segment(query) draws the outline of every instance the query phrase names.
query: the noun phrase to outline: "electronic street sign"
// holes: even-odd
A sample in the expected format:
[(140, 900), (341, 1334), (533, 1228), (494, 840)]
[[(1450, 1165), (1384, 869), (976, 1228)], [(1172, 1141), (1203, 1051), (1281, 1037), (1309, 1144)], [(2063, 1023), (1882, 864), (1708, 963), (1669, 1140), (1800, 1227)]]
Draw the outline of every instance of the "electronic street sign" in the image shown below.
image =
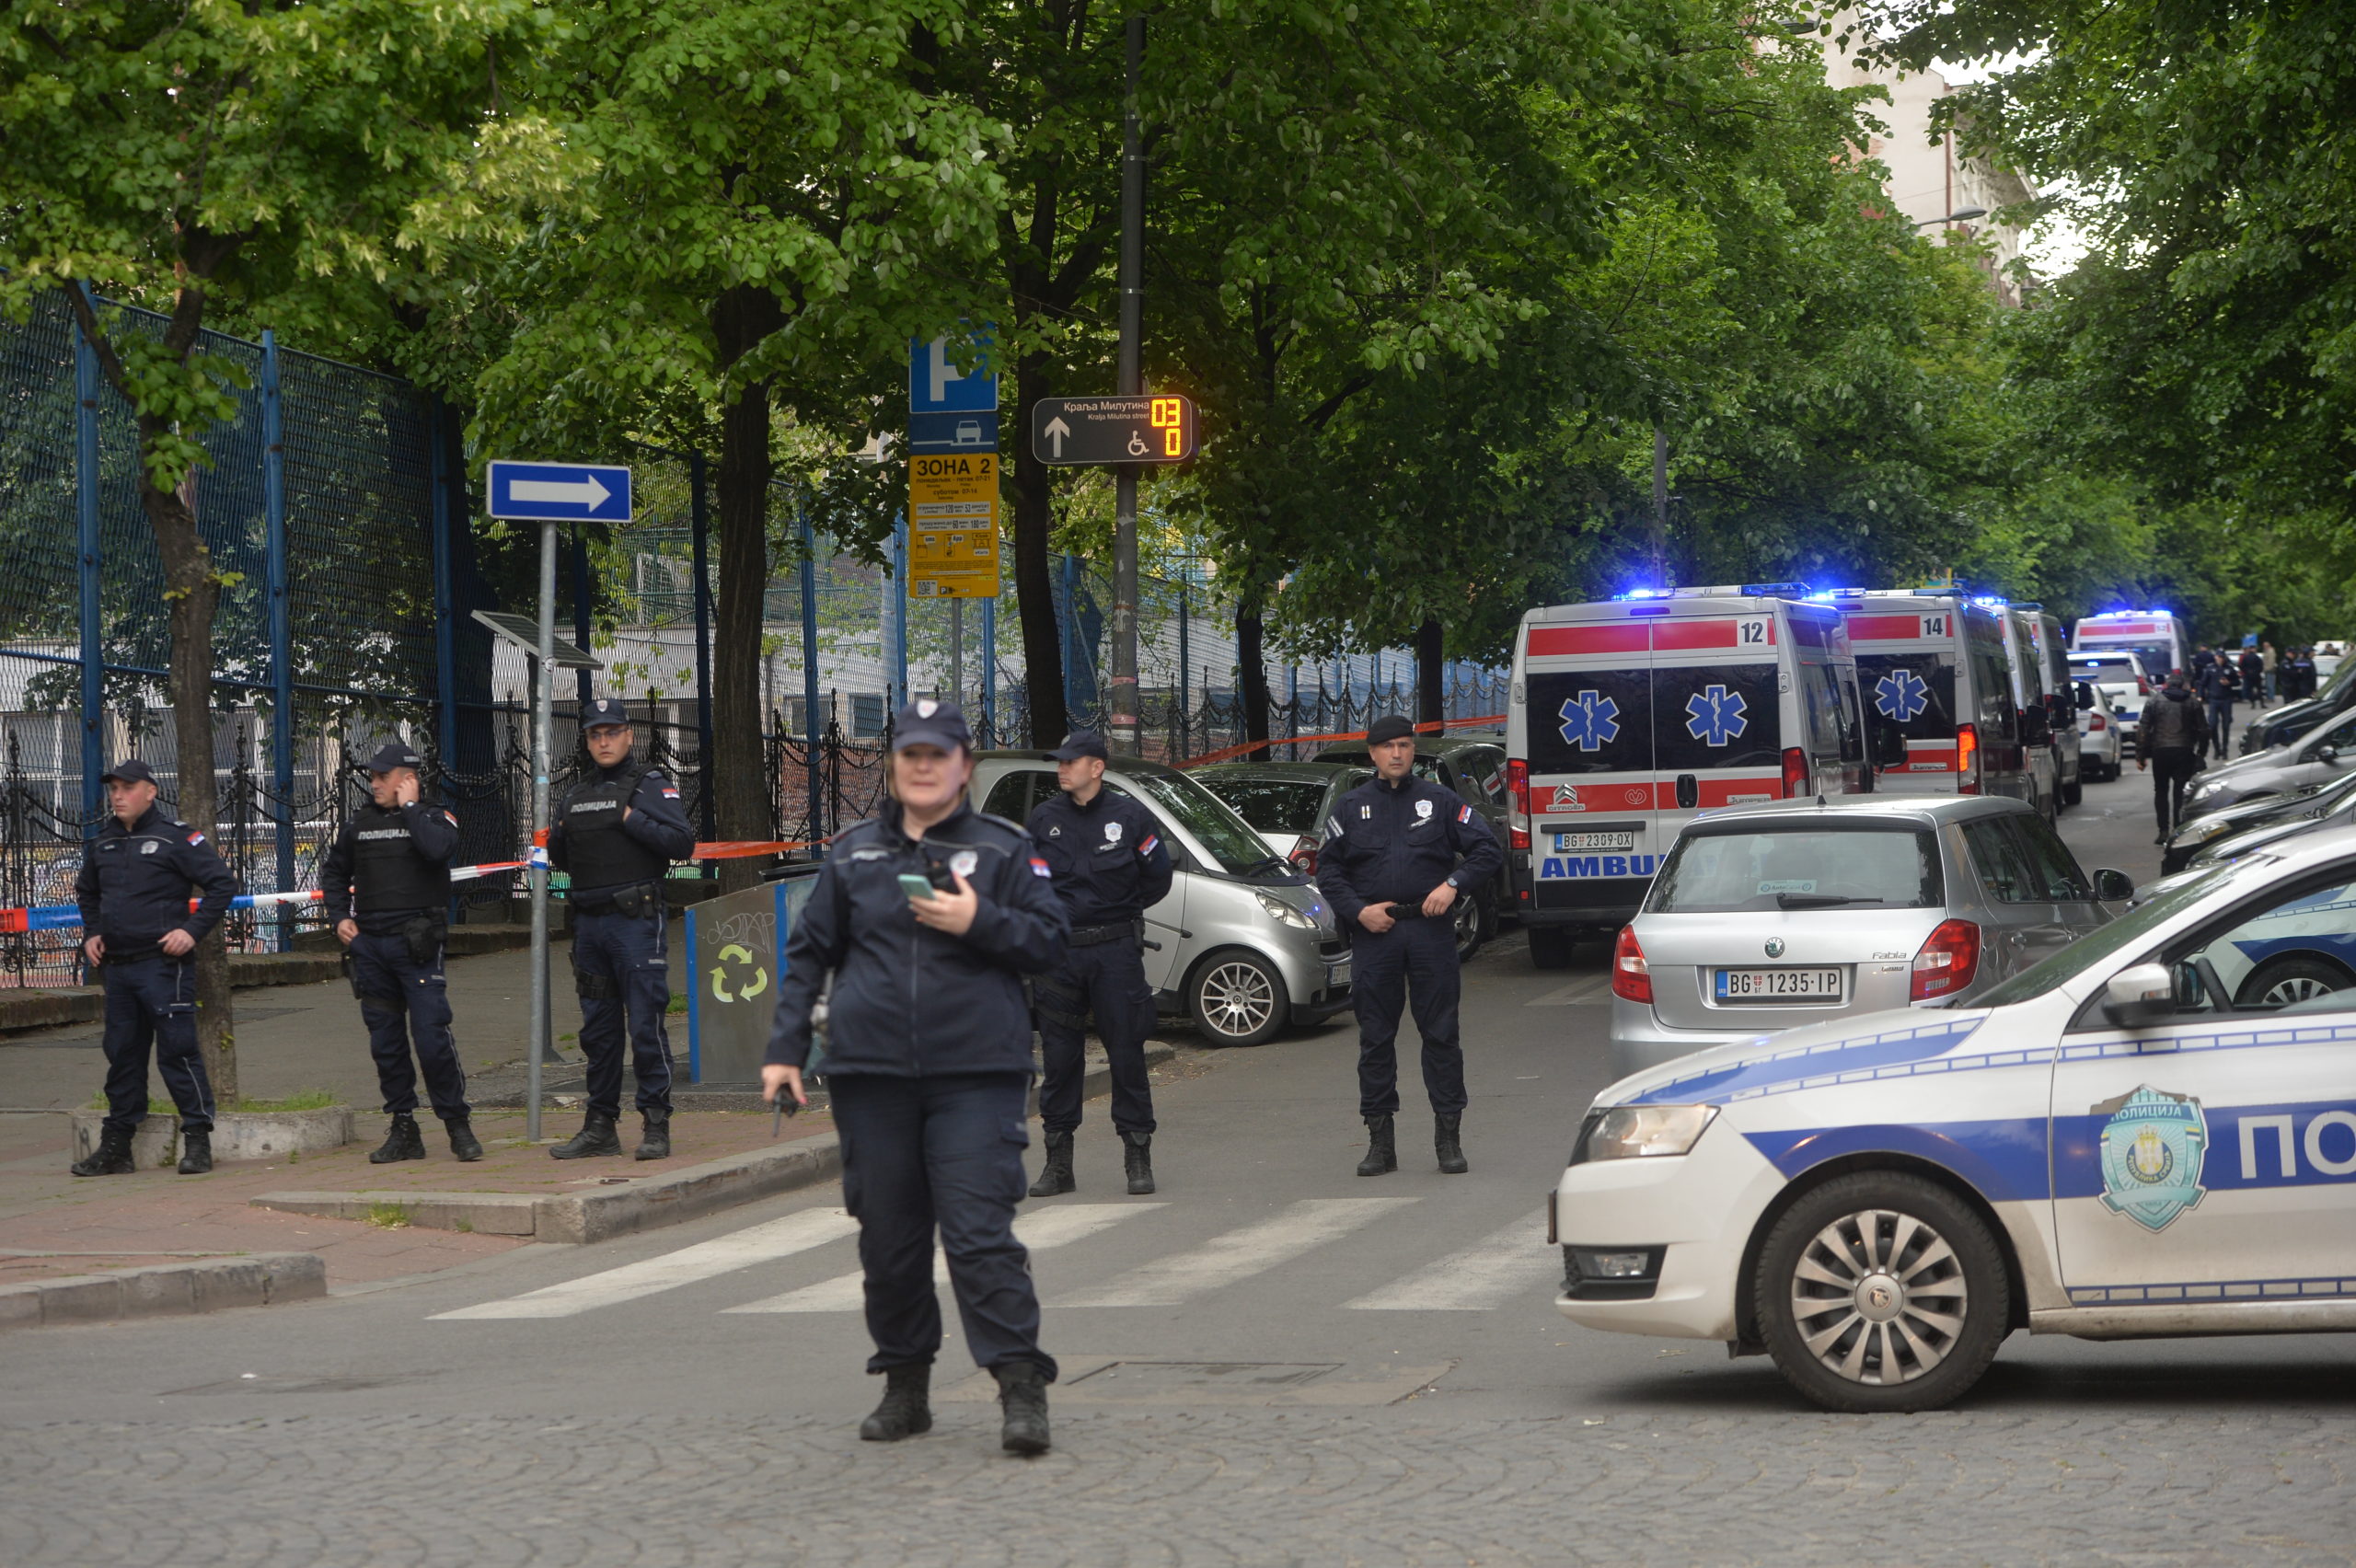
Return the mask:
[(1041, 399), (1034, 406), (1031, 425), (1031, 446), (1035, 459), (1052, 465), (1110, 465), (1179, 462), (1195, 455), (1197, 444), (1196, 413), (1190, 399), (1177, 395)]
[(907, 448), (912, 453), (957, 453), (997, 452), (999, 442), (999, 421), (995, 409), (970, 412), (911, 413), (908, 418)]
[[(539, 644), (539, 624), (530, 617), (507, 612), (476, 610), (472, 617), (491, 629), (500, 638), (521, 649), (528, 656), (537, 658)], [(551, 664), (558, 668), (597, 670), (603, 668), (602, 663), (571, 640), (553, 637)]]
[(631, 472), (628, 467), (492, 460), (487, 467), (488, 516), (496, 519), (546, 522), (629, 522), (631, 517)]
[[(952, 362), (948, 350), (949, 340), (944, 336), (929, 341), (910, 340), (909, 379), (909, 409), (912, 414), (942, 413), (987, 413), (998, 409), (998, 377), (994, 375), (964, 374)], [(986, 327), (980, 335), (986, 341), (991, 333)]]
[(941, 598), (997, 597), (1000, 587), (999, 551), (999, 459), (994, 452), (957, 455), (919, 455), (909, 458), (908, 556), (910, 596)]

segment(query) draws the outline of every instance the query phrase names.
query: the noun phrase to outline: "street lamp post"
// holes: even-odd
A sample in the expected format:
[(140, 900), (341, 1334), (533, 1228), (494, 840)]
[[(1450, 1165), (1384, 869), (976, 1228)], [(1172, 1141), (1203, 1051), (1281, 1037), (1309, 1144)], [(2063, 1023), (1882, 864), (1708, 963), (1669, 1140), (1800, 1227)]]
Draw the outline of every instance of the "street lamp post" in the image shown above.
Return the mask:
[(1977, 207), (1964, 207), (1940, 217), (1917, 221), (1912, 226), (1921, 227), (1937, 225), (1950, 225), (1966, 223), (1987, 217), (1987, 209)]

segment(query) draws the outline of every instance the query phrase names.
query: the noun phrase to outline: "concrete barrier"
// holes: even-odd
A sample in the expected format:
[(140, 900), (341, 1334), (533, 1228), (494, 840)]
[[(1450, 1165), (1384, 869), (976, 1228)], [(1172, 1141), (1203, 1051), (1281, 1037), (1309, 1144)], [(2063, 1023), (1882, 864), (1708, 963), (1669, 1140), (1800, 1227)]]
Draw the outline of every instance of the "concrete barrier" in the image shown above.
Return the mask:
[[(216, 1163), (284, 1159), (289, 1154), (320, 1152), (342, 1147), (353, 1140), (353, 1111), (346, 1105), (314, 1110), (262, 1113), (217, 1112), (210, 1144)], [(180, 1155), (178, 1122), (172, 1115), (150, 1113), (133, 1135), (133, 1159), (136, 1169), (157, 1170), (176, 1167)], [(84, 1159), (96, 1149), (106, 1113), (98, 1109), (71, 1112), (75, 1159)]]
[(267, 1253), (127, 1269), (115, 1274), (81, 1275), (0, 1287), (0, 1331), (181, 1315), (322, 1297), (327, 1294), (324, 1260), (315, 1253)]

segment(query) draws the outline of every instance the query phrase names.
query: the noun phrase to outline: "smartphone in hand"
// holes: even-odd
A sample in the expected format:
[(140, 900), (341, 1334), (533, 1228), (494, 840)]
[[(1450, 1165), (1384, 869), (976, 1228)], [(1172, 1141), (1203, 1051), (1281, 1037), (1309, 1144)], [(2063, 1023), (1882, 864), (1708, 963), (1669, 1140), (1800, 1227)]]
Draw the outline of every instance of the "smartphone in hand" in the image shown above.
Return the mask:
[(919, 875), (902, 873), (897, 879), (905, 895), (913, 900), (930, 901), (936, 896), (935, 890), (928, 879)]

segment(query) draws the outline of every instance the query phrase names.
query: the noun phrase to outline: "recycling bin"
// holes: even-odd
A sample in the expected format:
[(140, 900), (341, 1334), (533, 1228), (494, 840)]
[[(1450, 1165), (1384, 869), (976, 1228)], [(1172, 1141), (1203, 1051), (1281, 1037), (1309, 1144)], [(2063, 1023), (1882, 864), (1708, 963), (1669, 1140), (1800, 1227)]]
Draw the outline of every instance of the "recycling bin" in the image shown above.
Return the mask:
[(783, 970), (784, 951), (792, 919), (812, 895), (819, 866), (810, 864), (783, 867), (761, 885), (688, 906), (685, 916), (687, 977), (688, 1078), (692, 1083), (733, 1085), (757, 1083)]

